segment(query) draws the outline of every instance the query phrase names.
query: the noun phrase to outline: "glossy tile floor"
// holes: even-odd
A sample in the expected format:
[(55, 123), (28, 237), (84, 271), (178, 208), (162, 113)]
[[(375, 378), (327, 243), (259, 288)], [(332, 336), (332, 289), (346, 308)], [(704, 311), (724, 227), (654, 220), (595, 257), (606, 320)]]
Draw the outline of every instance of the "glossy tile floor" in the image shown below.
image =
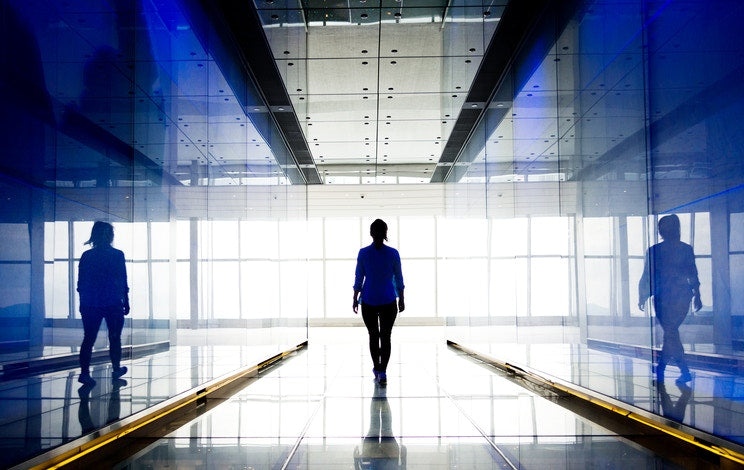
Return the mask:
[(15, 464), (88, 433), (118, 419), (123, 418), (245, 365), (255, 364), (279, 352), (279, 346), (262, 345), (250, 346), (201, 346), (174, 346), (167, 351), (122, 362), (130, 370), (120, 381), (112, 382), (110, 363), (93, 365), (90, 372), (97, 383), (92, 389), (84, 388), (77, 381), (79, 370), (73, 369), (0, 382), (0, 451), (0, 468)]
[(558, 405), (559, 399), (548, 400), (529, 391), (448, 348), (435, 332), (422, 341), (421, 329), (400, 327), (394, 330), (393, 355), (388, 370), (389, 384), (385, 387), (374, 384), (366, 344), (366, 332), (362, 329), (340, 329), (316, 337), (311, 330), (310, 348), (285, 361), (227, 401), (113, 467), (118, 468), (378, 469), (635, 468), (677, 468), (674, 464)]
[(744, 445), (744, 377), (736, 369), (728, 373), (691, 367), (692, 381), (678, 385), (675, 381), (680, 375), (679, 369), (671, 364), (667, 369), (664, 385), (660, 386), (653, 380), (655, 376), (650, 359), (625, 356), (589, 348), (584, 345), (556, 343), (548, 344), (513, 344), (478, 342), (467, 345), (498, 360), (532, 370), (545, 377), (554, 377), (603, 394), (701, 430)]

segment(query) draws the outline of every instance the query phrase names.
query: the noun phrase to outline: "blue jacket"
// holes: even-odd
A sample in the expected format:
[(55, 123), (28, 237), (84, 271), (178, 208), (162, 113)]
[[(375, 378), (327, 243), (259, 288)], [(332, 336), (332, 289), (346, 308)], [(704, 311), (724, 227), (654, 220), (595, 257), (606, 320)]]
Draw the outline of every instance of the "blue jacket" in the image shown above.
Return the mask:
[(77, 287), (80, 297), (80, 307), (108, 307), (121, 306), (129, 291), (125, 266), (125, 261), (123, 252), (110, 246), (95, 247), (84, 252), (81, 257), (79, 264), (79, 271)]
[(383, 305), (395, 302), (396, 298), (403, 292), (404, 284), (399, 253), (396, 249), (385, 245), (377, 248), (372, 244), (364, 248), (360, 249), (357, 260), (355, 276), (354, 291), (361, 291), (361, 303), (369, 305)]
[(650, 247), (647, 251), (643, 273), (639, 285), (639, 301), (643, 302), (651, 296), (666, 298), (678, 298), (685, 297), (688, 302), (693, 297), (693, 289), (697, 289), (700, 284), (696, 267), (693, 249), (690, 245), (676, 240), (666, 240)]

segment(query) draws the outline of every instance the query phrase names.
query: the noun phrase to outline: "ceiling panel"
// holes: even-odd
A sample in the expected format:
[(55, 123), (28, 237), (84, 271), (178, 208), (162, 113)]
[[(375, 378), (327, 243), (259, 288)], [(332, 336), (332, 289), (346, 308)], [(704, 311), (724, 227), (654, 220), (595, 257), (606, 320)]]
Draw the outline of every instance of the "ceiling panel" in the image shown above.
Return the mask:
[(386, 165), (427, 165), (438, 160), (455, 122), (464, 106), (467, 94), (502, 11), (504, 2), (484, 8), (481, 4), (435, 0), (419, 0), (403, 3), (395, 0), (375, 1), (302, 1), (300, 10), (295, 3), (260, 0), (256, 2), (277, 65), (316, 164), (326, 164), (322, 171), (332, 175), (331, 165), (347, 175), (351, 164), (360, 164), (359, 175), (366, 174), (369, 162), (375, 164), (375, 174), (390, 174), (403, 167), (382, 168)]

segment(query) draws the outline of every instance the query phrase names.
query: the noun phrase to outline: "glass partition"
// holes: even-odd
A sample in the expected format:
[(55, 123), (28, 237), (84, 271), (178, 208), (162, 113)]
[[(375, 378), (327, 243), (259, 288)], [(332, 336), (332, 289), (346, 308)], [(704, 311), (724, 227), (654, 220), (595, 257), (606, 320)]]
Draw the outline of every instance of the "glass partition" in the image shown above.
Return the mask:
[[(472, 257), (456, 269), (467, 274), (467, 281), (451, 279), (453, 289), (485, 278), (487, 287), (473, 290), (472, 298), (488, 293), (488, 305), (470, 301), (459, 308), (465, 318), (448, 318), (448, 337), (485, 353), (623, 401), (741, 444), (741, 425), (729, 416), (737, 407), (737, 387), (741, 384), (742, 338), (742, 236), (742, 109), (744, 50), (738, 38), (744, 7), (735, 1), (617, 2), (599, 1), (557, 2), (525, 43), (452, 171), (455, 181), (447, 186), (448, 214), (460, 218), (450, 241), (458, 246), (473, 244), (487, 252), (488, 268)], [(471, 229), (474, 223), (488, 224), (487, 240)], [(663, 228), (677, 218), (679, 230)]]
[[(0, 421), (8, 445), (0, 466), (10, 465), (148, 407), (243, 366), (255, 364), (307, 339), (306, 187), (288, 178), (290, 155), (265, 107), (246, 105), (262, 101), (246, 71), (235, 72), (234, 64), (217, 61), (226, 46), (214, 38), (194, 2), (125, 0), (112, 2), (24, 2), (0, 1), (0, 49), (3, 152), (0, 167), (1, 218), (0, 277), (0, 393), (4, 400)], [(107, 326), (101, 326), (93, 347), (90, 374), (96, 385), (80, 386), (78, 358), (84, 331), (77, 288), (79, 269), (95, 220), (113, 224), (113, 246), (124, 254), (131, 310), (123, 322), (121, 365), (129, 369), (120, 379), (112, 368)]]

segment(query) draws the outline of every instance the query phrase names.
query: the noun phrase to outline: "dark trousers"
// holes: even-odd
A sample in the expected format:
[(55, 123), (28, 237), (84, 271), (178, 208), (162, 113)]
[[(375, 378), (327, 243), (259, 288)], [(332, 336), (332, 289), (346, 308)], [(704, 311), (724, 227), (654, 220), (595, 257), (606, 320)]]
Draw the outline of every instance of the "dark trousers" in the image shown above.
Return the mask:
[(369, 334), (369, 348), (375, 371), (385, 372), (391, 355), (391, 334), (394, 323), (397, 316), (397, 308), (396, 301), (392, 303), (378, 306), (372, 305), (362, 304), (362, 317)]
[(688, 312), (691, 298), (689, 292), (684, 295), (678, 295), (674, 296), (668, 295), (663, 296), (659, 295), (654, 296), (654, 304), (657, 320), (663, 328), (663, 343), (657, 370), (661, 376), (667, 364), (675, 361), (683, 374), (689, 374), (689, 370), (679, 332), (679, 328), (683, 322)]
[(84, 338), (81, 346), (79, 358), (81, 370), (82, 374), (89, 374), (89, 370), (93, 346), (96, 340), (101, 323), (105, 318), (108, 331), (109, 345), (109, 355), (113, 366), (115, 370), (119, 369), (121, 357), (121, 338), (124, 322), (124, 315), (121, 307), (81, 307), (81, 313), (84, 329)]

